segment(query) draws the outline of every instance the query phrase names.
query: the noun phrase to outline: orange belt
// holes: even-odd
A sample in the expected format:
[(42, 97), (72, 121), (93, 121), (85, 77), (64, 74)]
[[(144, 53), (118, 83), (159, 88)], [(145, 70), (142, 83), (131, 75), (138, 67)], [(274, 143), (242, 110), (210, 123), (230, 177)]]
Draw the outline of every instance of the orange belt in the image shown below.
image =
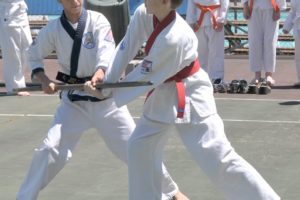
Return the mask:
[(220, 7), (220, 5), (213, 5), (207, 6), (201, 5), (197, 3), (195, 3), (196, 7), (201, 10), (201, 13), (197, 22), (197, 24), (198, 26), (194, 28), (195, 33), (197, 31), (198, 31), (203, 21), (205, 13), (210, 12), (213, 22), (213, 25), (214, 29), (217, 25), (217, 23), (216, 18), (212, 11)]
[[(177, 118), (183, 118), (184, 114), (185, 106), (185, 88), (183, 83), (182, 80), (192, 75), (197, 72), (200, 68), (200, 64), (197, 57), (189, 66), (188, 66), (184, 68), (176, 74), (173, 76), (167, 79), (165, 82), (175, 81), (176, 83), (177, 95), (178, 101), (177, 114)], [(151, 94), (154, 90), (153, 88), (148, 94), (146, 98), (147, 101), (147, 99)]]
[[(279, 8), (275, 1), (276, 0), (271, 0), (271, 2), (273, 9), (275, 12), (279, 12)], [(250, 0), (250, 6), (249, 4), (250, 10), (250, 16), (251, 16), (253, 8), (253, 4), (254, 0)]]

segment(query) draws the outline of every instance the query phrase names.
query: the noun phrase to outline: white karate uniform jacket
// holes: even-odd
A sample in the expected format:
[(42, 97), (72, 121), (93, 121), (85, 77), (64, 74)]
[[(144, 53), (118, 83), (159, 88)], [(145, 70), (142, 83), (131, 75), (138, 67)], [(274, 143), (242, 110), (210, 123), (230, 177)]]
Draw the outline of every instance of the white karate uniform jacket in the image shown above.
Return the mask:
[(5, 7), (5, 10), (1, 10), (2, 12), (0, 13), (1, 17), (4, 17), (4, 20), (8, 26), (14, 27), (25, 26), (29, 25), (27, 14), (27, 10), (28, 8), (24, 0), (0, 0), (0, 6), (1, 8)]
[[(148, 98), (145, 103), (143, 113), (147, 118), (157, 121), (168, 123), (199, 123), (199, 117), (205, 117), (216, 112), (215, 102), (213, 96), (213, 89), (207, 74), (204, 70), (200, 69), (197, 73), (183, 80), (186, 91), (186, 99), (185, 111), (183, 119), (177, 118), (177, 93), (174, 81), (166, 83), (164, 81), (175, 74), (182, 69), (187, 66), (197, 58), (197, 39), (193, 31), (180, 15), (176, 14), (176, 19), (161, 32), (156, 39), (149, 53), (139, 65), (121, 81), (151, 81), (154, 85), (150, 87), (122, 88), (113, 90), (113, 95), (118, 106), (124, 105), (155, 88), (154, 92)], [(110, 67), (106, 73), (106, 82), (115, 82), (119, 80), (128, 63), (135, 57), (137, 51), (148, 38), (153, 30), (153, 15), (146, 14), (145, 6), (142, 4), (136, 11), (129, 25), (128, 30), (122, 41), (118, 46)]]
[[(257, 8), (264, 9), (273, 9), (271, 4), (271, 0), (252, 0), (254, 1), (253, 4), (253, 10)], [(280, 10), (282, 10), (286, 8), (286, 0), (275, 0), (276, 3)], [(242, 2), (243, 4), (247, 2), (251, 2), (248, 0), (242, 0)]]
[[(227, 13), (229, 5), (229, 0), (188, 0), (186, 16), (186, 22), (187, 20), (188, 24), (192, 24), (196, 22), (198, 19), (201, 13), (201, 10), (196, 7), (195, 4), (196, 3), (207, 6), (214, 5), (220, 5), (220, 7), (216, 9), (213, 10), (213, 13), (216, 18), (217, 22), (225, 23)], [(212, 25), (212, 21), (211, 16), (209, 12), (208, 11), (205, 15), (202, 23), (201, 26), (210, 26)]]
[[(83, 35), (82, 43), (78, 63), (78, 67), (76, 75), (77, 77), (82, 78), (92, 76), (97, 71), (98, 67), (105, 69), (107, 68), (115, 47), (111, 27), (107, 19), (100, 13), (88, 10), (86, 26)], [(32, 70), (39, 68), (44, 68), (43, 59), (55, 50), (58, 56), (59, 71), (70, 76), (70, 62), (73, 43), (73, 39), (68, 34), (63, 27), (59, 18), (49, 22), (39, 33), (37, 39), (34, 41), (29, 50), (29, 65)], [(81, 91), (75, 91), (75, 93), (82, 95), (88, 95)], [(77, 24), (73, 25), (77, 27)]]

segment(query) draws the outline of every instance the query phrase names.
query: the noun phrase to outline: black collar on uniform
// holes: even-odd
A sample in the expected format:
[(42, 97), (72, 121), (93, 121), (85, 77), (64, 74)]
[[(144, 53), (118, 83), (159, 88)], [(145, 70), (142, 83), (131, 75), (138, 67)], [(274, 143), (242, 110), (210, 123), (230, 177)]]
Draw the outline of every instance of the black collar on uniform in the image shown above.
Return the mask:
[(84, 9), (82, 9), (82, 13), (79, 19), (77, 28), (75, 31), (68, 21), (63, 10), (62, 14), (60, 18), (60, 21), (63, 27), (68, 34), (74, 41), (72, 49), (70, 64), (70, 75), (76, 77), (76, 72), (77, 74), (79, 56), (81, 47), (82, 39), (86, 24), (87, 18), (87, 11)]

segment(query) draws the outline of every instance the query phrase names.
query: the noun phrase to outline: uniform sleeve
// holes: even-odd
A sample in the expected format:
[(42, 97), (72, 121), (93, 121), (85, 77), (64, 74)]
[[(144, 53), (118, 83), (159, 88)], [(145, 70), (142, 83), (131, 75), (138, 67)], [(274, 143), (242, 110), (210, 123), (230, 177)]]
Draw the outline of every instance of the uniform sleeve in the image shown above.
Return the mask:
[(95, 70), (99, 68), (107, 69), (109, 65), (109, 63), (111, 59), (115, 49), (115, 43), (111, 27), (109, 22), (105, 16), (101, 14), (97, 21), (99, 22), (95, 28), (97, 31), (96, 30), (97, 46), (97, 54)]
[(128, 64), (136, 55), (138, 51), (147, 39), (147, 35), (144, 27), (151, 25), (152, 24), (145, 24), (144, 20), (146, 13), (143, 3), (136, 11), (128, 26), (126, 33), (124, 37), (117, 47), (115, 51), (108, 69), (107, 70), (105, 78), (105, 82), (117, 82), (126, 68)]
[(290, 9), (289, 13), (284, 23), (283, 29), (289, 31), (292, 29), (294, 23), (293, 23), (296, 16), (296, 8), (292, 3), (291, 10)]
[(46, 57), (55, 50), (55, 44), (54, 40), (53, 31), (52, 31), (54, 28), (52, 23), (51, 23), (41, 29), (37, 36), (32, 43), (27, 53), (28, 55), (28, 62), (29, 68), (33, 71), (40, 69), (42, 69), (43, 71), (44, 65), (43, 61), (45, 57)]
[(286, 0), (276, 0), (276, 2), (280, 10), (285, 10), (286, 8)]
[(229, 6), (229, 0), (222, 0), (221, 2), (221, 6), (219, 10), (219, 14), (217, 18), (217, 21), (223, 23), (225, 23), (227, 13)]
[(197, 14), (198, 16), (197, 7), (195, 5), (193, 0), (188, 0), (187, 7), (186, 16), (186, 20), (188, 24), (192, 24), (196, 22), (198, 17)]

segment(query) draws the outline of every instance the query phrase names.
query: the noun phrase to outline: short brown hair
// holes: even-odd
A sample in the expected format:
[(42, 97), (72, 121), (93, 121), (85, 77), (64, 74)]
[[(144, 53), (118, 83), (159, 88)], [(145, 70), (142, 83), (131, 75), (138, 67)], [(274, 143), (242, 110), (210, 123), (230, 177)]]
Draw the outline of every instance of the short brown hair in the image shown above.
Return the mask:
[(171, 8), (173, 9), (177, 9), (181, 4), (183, 0), (171, 0)]

